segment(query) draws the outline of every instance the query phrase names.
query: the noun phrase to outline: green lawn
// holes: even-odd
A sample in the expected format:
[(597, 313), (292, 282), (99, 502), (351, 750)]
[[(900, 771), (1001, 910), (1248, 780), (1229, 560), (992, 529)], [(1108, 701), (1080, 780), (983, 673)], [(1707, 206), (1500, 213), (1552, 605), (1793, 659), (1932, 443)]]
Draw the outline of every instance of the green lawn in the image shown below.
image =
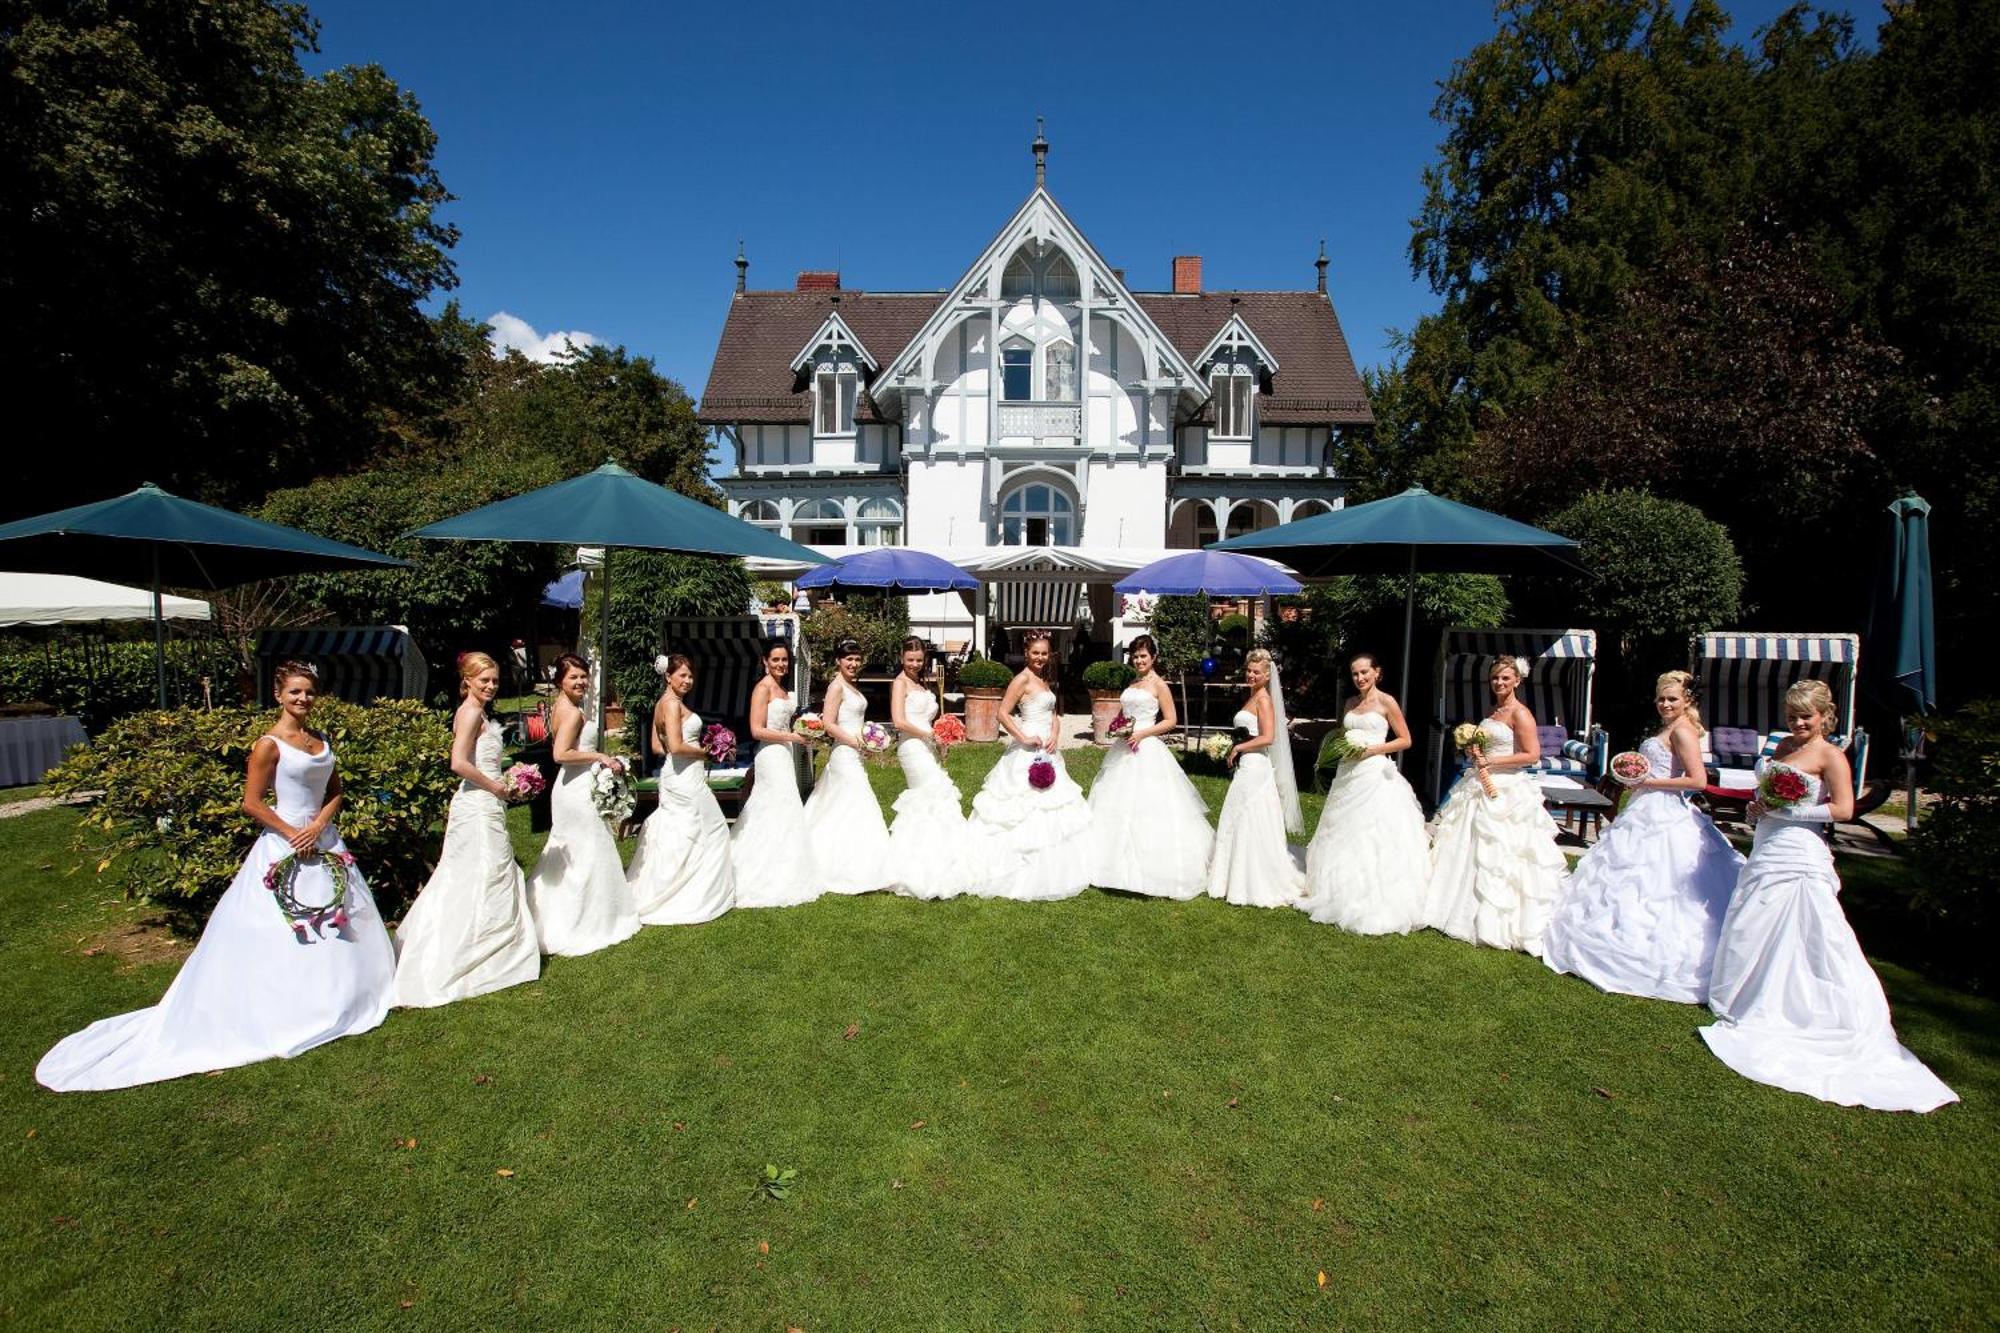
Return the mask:
[[(1361, 939), (1279, 912), (1091, 894), (1060, 904), (843, 898), (643, 934), (593, 958), (551, 961), (541, 982), (435, 1011), (397, 1012), (380, 1030), (285, 1061), (121, 1092), (56, 1096), (34, 1086), (31, 1066), (52, 1041), (95, 1018), (155, 1000), (174, 968), (81, 951), (142, 914), (71, 864), (72, 812), (52, 809), (0, 824), (0, 1262), (0, 1318), (24, 1327), (905, 1329), (1386, 1327), (1984, 1327), (2000, 1308), (1999, 1007), (1883, 966), (1901, 1034), (1966, 1100), (1926, 1118), (1841, 1109), (1741, 1080), (1694, 1036), (1705, 1011), (1604, 995), (1526, 959), (1436, 937)], [(789, 1201), (751, 1197), (766, 1162), (799, 1171)], [(995, 751), (964, 747), (950, 765), (968, 791)]]

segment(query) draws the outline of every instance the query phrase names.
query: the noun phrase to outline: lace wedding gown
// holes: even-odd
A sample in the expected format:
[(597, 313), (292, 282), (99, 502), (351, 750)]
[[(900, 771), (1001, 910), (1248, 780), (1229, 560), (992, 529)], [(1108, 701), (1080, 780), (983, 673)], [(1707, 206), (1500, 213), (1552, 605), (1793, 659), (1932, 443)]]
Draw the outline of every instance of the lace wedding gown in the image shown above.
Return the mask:
[[(1603, 990), (1694, 1004), (1706, 999), (1718, 932), (1744, 860), (1703, 813), (1694, 808), (1682, 791), (1649, 790), (1631, 793), (1620, 812), (1573, 870), (1544, 936), (1544, 961), (1554, 972), (1575, 974)], [(1653, 736), (1639, 746), (1655, 775), (1679, 777), (1685, 774), (1665, 737)]]
[[(516, 862), (506, 822), (506, 804), (488, 791), (463, 781), (450, 804), (441, 858), (431, 877), (398, 926), (394, 1003), (408, 1007), (432, 1007), (535, 980), (539, 974), (540, 948), (521, 870)], [(501, 780), (502, 731), (496, 720), (486, 718), (472, 755), (479, 770), (496, 783)]]
[[(1452, 787), (1437, 821), (1425, 915), (1426, 923), (1455, 938), (1499, 948), (1518, 949), (1539, 957), (1547, 921), (1561, 890), (1566, 863), (1556, 844), (1557, 827), (1543, 806), (1539, 787), (1531, 776), (1518, 769), (1492, 770), (1489, 775), (1498, 794), (1488, 797), (1470, 765)], [(1490, 717), (1479, 724), (1487, 734), (1489, 759), (1514, 754), (1512, 728)]]
[[(632, 937), (641, 927), (614, 835), (596, 807), (590, 790), (595, 762), (564, 764), (551, 792), (552, 831), (526, 882), (528, 899), (543, 954), (579, 957)], [(595, 721), (585, 720), (576, 748), (595, 750), (599, 734)]]
[(893, 802), (894, 818), (889, 835), (888, 868), (890, 882), (899, 894), (924, 899), (948, 898), (963, 892), (969, 877), (966, 854), (967, 828), (959, 791), (941, 765), (928, 733), (940, 709), (936, 698), (927, 691), (912, 688), (906, 692), (903, 707), (907, 722), (926, 731), (926, 737), (903, 737), (896, 749), (907, 787)]
[[(731, 838), (728, 824), (707, 782), (704, 756), (672, 753), (658, 780), (658, 805), (643, 825), (627, 877), (640, 919), (646, 925), (697, 924), (718, 918), (735, 904)], [(696, 744), (702, 731), (702, 719), (691, 711), (683, 711), (682, 742)]]
[[(1289, 847), (1282, 799), (1268, 750), (1252, 750), (1239, 755), (1217, 823), (1207, 879), (1207, 895), (1238, 905), (1265, 907), (1291, 906), (1299, 902), (1306, 883)], [(1254, 738), (1258, 733), (1257, 714), (1247, 708), (1236, 712), (1231, 724)], [(1279, 737), (1273, 744), (1288, 744), (1289, 737)]]
[[(751, 789), (738, 814), (730, 848), (737, 908), (782, 907), (809, 902), (821, 895), (812, 870), (811, 848), (807, 839), (803, 804), (798, 788), (794, 746), (782, 743), (760, 743), (754, 756)], [(791, 696), (773, 697), (767, 705), (765, 727), (782, 732), (792, 725), (796, 705)]]
[[(1199, 897), (1208, 887), (1208, 867), (1214, 840), (1205, 802), (1158, 735), (1141, 739), (1135, 752), (1126, 740), (1114, 738), (1091, 790), (1091, 881), (1101, 887), (1176, 899)], [(1120, 694), (1120, 709), (1140, 730), (1153, 724), (1159, 716), (1158, 702), (1151, 692), (1134, 684)]]
[[(1090, 808), (1077, 784), (1069, 777), (1060, 753), (1029, 747), (1010, 737), (1007, 747), (975, 796), (968, 821), (968, 869), (973, 882), (967, 891), (983, 896), (1028, 901), (1047, 901), (1075, 896), (1090, 884), (1089, 849)], [(1022, 731), (1035, 738), (1050, 734), (1057, 702), (1053, 691), (1042, 687), (1022, 694), (1015, 716)], [(1044, 789), (1034, 788), (1029, 773), (1038, 760), (1049, 761), (1054, 781)]]
[[(337, 929), (330, 923), (298, 940), (263, 882), (266, 869), (291, 852), (285, 839), (266, 829), (258, 837), (206, 924), (199, 942), (157, 1006), (98, 1021), (57, 1043), (36, 1066), (37, 1081), (56, 1092), (120, 1088), (301, 1053), (315, 1046), (380, 1025), (390, 1006), (396, 957), (361, 872), (348, 869), (348, 925)], [(317, 814), (336, 763), (330, 746), (312, 756), (279, 740), (274, 809), (286, 822), (300, 828)], [(335, 886), (323, 860), (301, 863), (291, 891), (304, 906), (331, 903)], [(321, 853), (346, 851), (336, 827), (327, 827), (316, 844)]]
[[(871, 786), (860, 751), (851, 746), (834, 744), (819, 783), (805, 805), (804, 819), (820, 890), (842, 894), (861, 894), (888, 887), (888, 829)], [(855, 687), (843, 684), (836, 710), (838, 728), (857, 738), (866, 722), (866, 700)]]
[[(1430, 877), (1431, 848), (1419, 800), (1389, 755), (1377, 754), (1364, 759), (1343, 761), (1328, 789), (1319, 822), (1307, 851), (1307, 896), (1298, 904), (1313, 920), (1359, 934), (1405, 934), (1422, 926)], [(1364, 746), (1382, 744), (1388, 737), (1388, 718), (1374, 711), (1348, 711), (1341, 720), (1348, 741)]]
[[(1930, 1111), (1959, 1097), (1896, 1039), (1887, 1000), (1838, 902), (1839, 882), (1829, 849), (1816, 824), (1773, 812), (1758, 820), (1752, 852), (1741, 874), (1721, 928), (1707, 999), (1719, 1021), (1699, 1031), (1713, 1053), (1732, 1069), (1750, 1079), (1831, 1102), (1883, 1110)], [(1807, 806), (1824, 800), (1820, 781), (1813, 776)]]

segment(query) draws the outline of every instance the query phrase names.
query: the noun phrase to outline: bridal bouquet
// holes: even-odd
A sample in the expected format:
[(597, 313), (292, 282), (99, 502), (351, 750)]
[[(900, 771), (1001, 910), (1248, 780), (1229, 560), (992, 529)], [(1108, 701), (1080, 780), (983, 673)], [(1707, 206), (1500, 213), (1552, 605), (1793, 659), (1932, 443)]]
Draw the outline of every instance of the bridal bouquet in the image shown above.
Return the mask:
[(1804, 772), (1788, 764), (1773, 762), (1767, 765), (1757, 787), (1757, 800), (1768, 812), (1783, 812), (1804, 803), (1811, 795), (1811, 780)]
[(1039, 756), (1030, 763), (1027, 776), (1030, 787), (1037, 791), (1046, 791), (1054, 785), (1056, 780), (1056, 770), (1052, 761), (1045, 756)]
[(866, 722), (861, 729), (859, 738), (864, 757), (874, 759), (885, 755), (891, 748), (894, 737), (887, 726), (878, 722)]
[[(1460, 723), (1452, 731), (1452, 742), (1455, 748), (1462, 752), (1476, 750), (1482, 757), (1490, 739), (1484, 729), (1476, 723)], [(1497, 792), (1488, 773), (1481, 769), (1475, 768), (1485, 795), (1490, 798), (1497, 796)]]
[(1231, 733), (1212, 733), (1203, 739), (1200, 745), (1201, 752), (1216, 764), (1225, 764), (1236, 743)]
[(1351, 739), (1344, 729), (1335, 729), (1327, 733), (1322, 742), (1314, 766), (1319, 769), (1334, 767), (1364, 755), (1368, 747)]
[(345, 929), (349, 923), (347, 907), (349, 876), (355, 865), (355, 857), (344, 851), (328, 851), (317, 854), (327, 867), (334, 886), (333, 898), (325, 905), (305, 906), (297, 900), (294, 887), (301, 862), (296, 852), (288, 853), (270, 866), (264, 874), (264, 885), (273, 895), (275, 904), (300, 943), (309, 941), (308, 926), (314, 932), (322, 932), (324, 925), (330, 925), (337, 931)]
[(508, 791), (510, 800), (519, 801), (532, 800), (546, 790), (547, 784), (546, 780), (538, 767), (528, 763), (516, 763), (502, 774), (502, 786)]
[(1650, 762), (1644, 754), (1638, 751), (1626, 751), (1613, 756), (1609, 762), (1609, 771), (1614, 779), (1624, 786), (1633, 787), (1648, 779), (1652, 774)]
[(957, 715), (945, 714), (937, 719), (932, 728), (932, 737), (940, 752), (941, 757), (948, 753), (949, 748), (966, 740), (966, 731), (963, 723)]
[(792, 726), (793, 733), (811, 743), (816, 744), (824, 742), (826, 738), (824, 722), (818, 713), (807, 712), (798, 716)]
[(711, 723), (702, 731), (700, 744), (710, 761), (720, 765), (733, 764), (737, 754), (737, 739), (733, 731), (720, 723)]
[(1116, 739), (1130, 736), (1135, 729), (1135, 724), (1132, 718), (1120, 711), (1108, 725), (1106, 733), (1107, 737)]
[(590, 795), (600, 817), (614, 825), (623, 823), (634, 812), (636, 800), (629, 778), (623, 770), (601, 763), (593, 764), (590, 776)]

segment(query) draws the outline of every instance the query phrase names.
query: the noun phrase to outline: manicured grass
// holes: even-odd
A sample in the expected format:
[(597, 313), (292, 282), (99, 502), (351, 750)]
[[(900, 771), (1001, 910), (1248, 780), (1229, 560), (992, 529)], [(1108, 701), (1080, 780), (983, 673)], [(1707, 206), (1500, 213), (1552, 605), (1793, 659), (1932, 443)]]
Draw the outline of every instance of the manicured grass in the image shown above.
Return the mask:
[[(70, 864), (71, 811), (44, 811), (0, 826), (0, 1257), (0, 1315), (31, 1328), (600, 1327), (774, 1329), (1750, 1326), (1984, 1327), (2000, 1301), (1995, 1251), (2000, 1182), (2000, 1007), (1883, 967), (1901, 1034), (1966, 1100), (1926, 1118), (1837, 1108), (1738, 1079), (1705, 1051), (1699, 1009), (1606, 996), (1529, 960), (1436, 937), (1358, 939), (1287, 913), (1093, 893), (1058, 904), (842, 898), (643, 934), (598, 956), (550, 962), (540, 983), (434, 1011), (396, 1012), (380, 1030), (284, 1061), (117, 1093), (53, 1096), (32, 1084), (33, 1061), (63, 1033), (158, 997), (173, 969), (80, 955), (89, 940), (142, 914)], [(789, 1202), (750, 1197), (765, 1162), (800, 1172)], [(964, 747), (950, 765), (968, 793), (995, 751)]]

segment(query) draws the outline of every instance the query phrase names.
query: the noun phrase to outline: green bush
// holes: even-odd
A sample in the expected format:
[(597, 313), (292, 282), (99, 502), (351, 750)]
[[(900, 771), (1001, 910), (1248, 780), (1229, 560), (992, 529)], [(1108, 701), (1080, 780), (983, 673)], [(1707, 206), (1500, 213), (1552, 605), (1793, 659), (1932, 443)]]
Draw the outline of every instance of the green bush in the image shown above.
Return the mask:
[(1126, 663), (1108, 660), (1090, 663), (1082, 672), (1082, 683), (1088, 690), (1103, 691), (1122, 691), (1136, 676), (1135, 670)]
[(1210, 601), (1205, 596), (1161, 596), (1155, 601), (1148, 631), (1157, 643), (1159, 660), (1155, 668), (1163, 674), (1197, 671), (1208, 653), (1215, 636), (1214, 622), (1210, 614)]
[(1012, 680), (1014, 673), (1005, 664), (986, 658), (979, 658), (966, 663), (958, 670), (958, 682), (961, 688), (1004, 689)]
[(908, 604), (905, 598), (861, 594), (848, 596), (844, 602), (826, 603), (805, 618), (801, 630), (813, 659), (815, 675), (823, 679), (832, 670), (836, 644), (850, 637), (860, 642), (868, 666), (891, 669), (898, 661), (901, 642), (908, 634)]
[(1575, 607), (1573, 623), (1588, 625), (1612, 636), (1625, 651), (1648, 642), (1683, 646), (1689, 638), (1733, 621), (1739, 613), (1743, 575), (1741, 564), (1727, 530), (1692, 505), (1634, 490), (1592, 492), (1547, 518), (1545, 527), (1580, 543), (1582, 561), (1591, 573), (1559, 580), (1568, 605)]
[[(652, 664), (661, 651), (664, 621), (674, 618), (721, 617), (747, 614), (752, 593), (741, 560), (660, 552), (612, 551), (609, 644), (612, 693), (626, 708), (626, 730), (634, 753), (638, 753), (640, 723), (649, 716), (662, 684)], [(586, 598), (583, 630), (586, 644), (597, 644), (595, 591)], [(706, 664), (695, 661), (697, 672)]]
[[(61, 640), (43, 644), (11, 639), (0, 651), (0, 703), (45, 703), (61, 713), (79, 716), (87, 730), (94, 735), (115, 719), (157, 705), (155, 650), (151, 641), (116, 642)], [(179, 706), (196, 706), (205, 702), (200, 679), (209, 677), (214, 699), (232, 702), (237, 698), (237, 667), (227, 645), (208, 639), (170, 639), (167, 644), (169, 701)]]
[(1990, 986), (2000, 948), (1995, 926), (2000, 924), (2000, 861), (1995, 858), (2000, 845), (2000, 699), (1972, 701), (1956, 713), (1931, 725), (1934, 742), (1930, 782), (1937, 802), (1923, 813), (1912, 841), (1919, 874), (1911, 905), (1935, 929), (1961, 967), (1969, 963), (1973, 979)]
[[(84, 814), (77, 833), (79, 850), (91, 855), (99, 873), (117, 873), (127, 892), (163, 908), (177, 929), (197, 930), (229, 883), (261, 828), (240, 809), (249, 748), (274, 723), (273, 709), (233, 708), (134, 713), (70, 755), (46, 780), (49, 794), (64, 797), (101, 792)], [(313, 724), (331, 739), (346, 797), (337, 823), (387, 917), (393, 919), (422, 886), (437, 858), (440, 821), (457, 783), (447, 763), (451, 737), (445, 717), (415, 701), (385, 701), (361, 706), (326, 697), (314, 708)]]
[(1220, 618), (1216, 625), (1217, 630), (1221, 636), (1235, 646), (1241, 648), (1247, 645), (1251, 624), (1250, 618), (1240, 613), (1229, 613)]

